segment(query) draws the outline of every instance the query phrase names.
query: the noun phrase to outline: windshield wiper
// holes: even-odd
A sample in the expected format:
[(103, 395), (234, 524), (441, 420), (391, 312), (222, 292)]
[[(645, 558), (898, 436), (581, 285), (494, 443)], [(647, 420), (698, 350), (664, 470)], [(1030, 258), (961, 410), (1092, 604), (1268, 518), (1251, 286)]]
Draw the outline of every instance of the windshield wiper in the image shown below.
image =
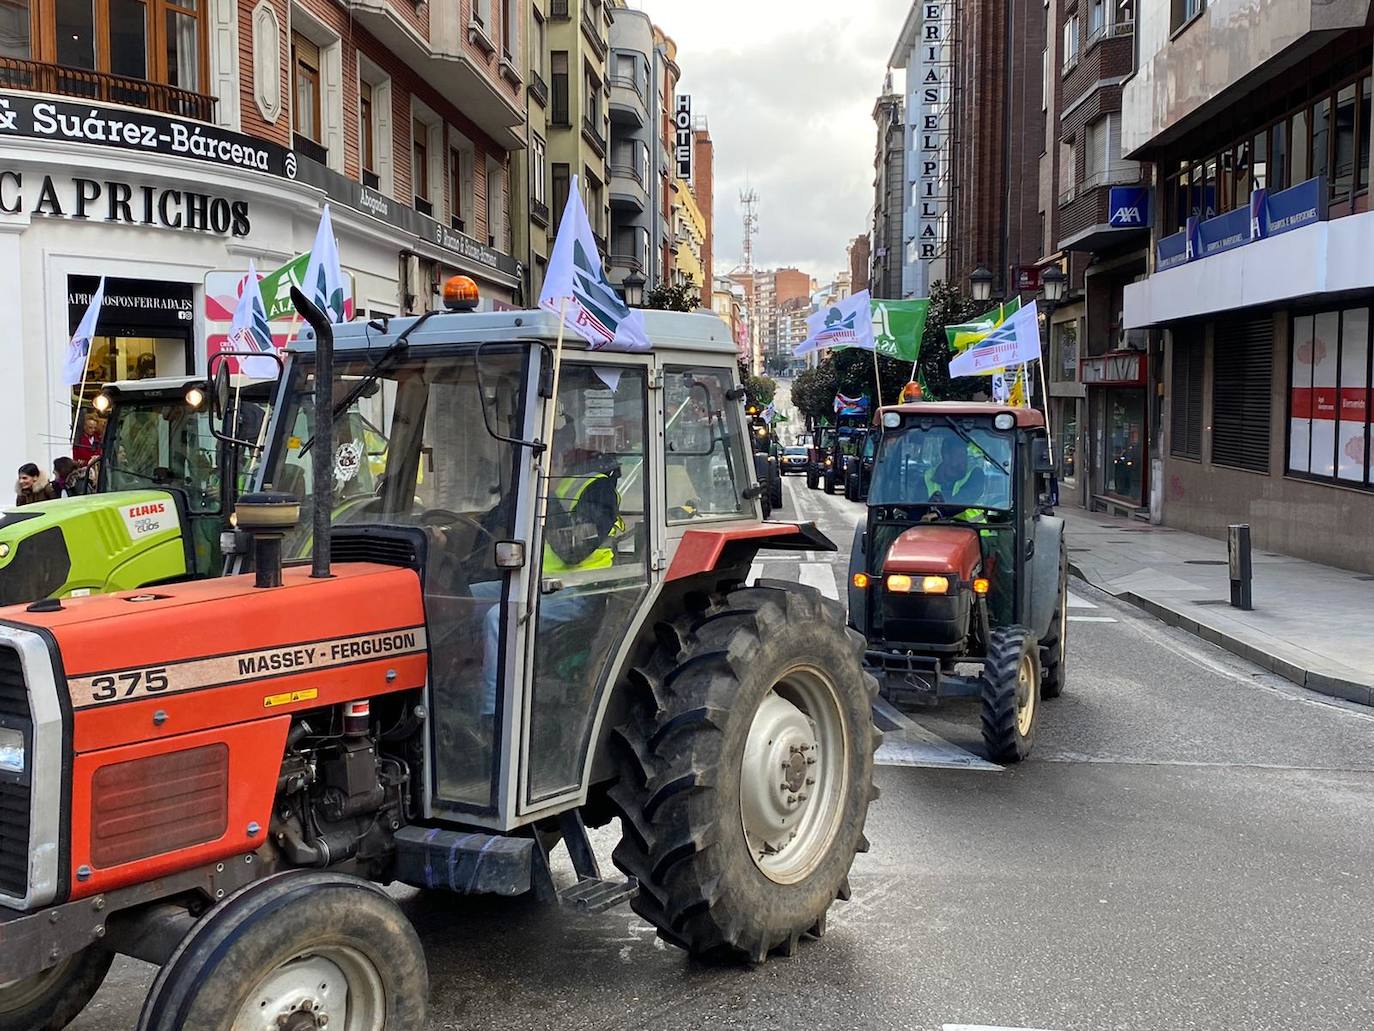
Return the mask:
[(974, 446), (984, 457), (987, 461), (995, 466), (1005, 475), (1010, 476), (1010, 468), (1004, 465), (994, 457), (964, 429), (959, 426), (951, 416), (944, 416), (945, 421), (965, 442)]

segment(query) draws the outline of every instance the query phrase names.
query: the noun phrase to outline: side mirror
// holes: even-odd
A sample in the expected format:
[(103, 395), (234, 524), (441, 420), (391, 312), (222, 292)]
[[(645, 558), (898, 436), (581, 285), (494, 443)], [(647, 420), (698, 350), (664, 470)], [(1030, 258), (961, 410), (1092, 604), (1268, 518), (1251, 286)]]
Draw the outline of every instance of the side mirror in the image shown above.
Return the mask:
[(209, 417), (209, 424), (212, 434), (223, 443), (255, 449), (259, 447), (258, 441), (240, 439), (232, 435), (229, 429), (230, 420), (235, 418), (239, 403), (229, 369), (229, 358), (261, 358), (270, 357), (278, 367), (277, 377), (280, 378), (283, 362), (280, 354), (275, 352), (269, 356), (257, 351), (221, 351), (210, 358), (211, 393)]
[[(528, 447), (539, 455), (549, 444), (538, 440), (527, 440), (498, 433), (492, 421), (489, 408), (490, 402), (483, 375), (484, 361), (489, 348), (509, 346), (495, 341), (488, 341), (479, 345), (475, 354), (474, 365), (477, 380), (479, 400), (486, 430), (493, 439), (521, 447)], [(542, 352), (541, 371), (537, 394), (547, 400), (553, 397), (552, 375), (553, 351), (547, 344), (537, 343)]]
[(231, 386), (228, 362), (221, 359), (217, 364), (214, 375), (212, 387), (212, 411), (214, 418), (223, 423), (229, 412)]
[(1032, 443), (1032, 451), (1033, 471), (1038, 474), (1052, 475), (1055, 471), (1050, 451), (1048, 438), (1044, 437), (1035, 437)]

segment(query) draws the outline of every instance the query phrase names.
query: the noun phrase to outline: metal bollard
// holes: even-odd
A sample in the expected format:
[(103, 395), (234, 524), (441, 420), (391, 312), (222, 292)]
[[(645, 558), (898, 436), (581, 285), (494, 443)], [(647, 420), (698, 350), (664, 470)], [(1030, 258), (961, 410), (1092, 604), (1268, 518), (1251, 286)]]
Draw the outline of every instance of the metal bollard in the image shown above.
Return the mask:
[(1233, 524), (1228, 527), (1228, 551), (1230, 587), (1230, 605), (1246, 611), (1253, 610), (1252, 595), (1252, 567), (1250, 526), (1246, 524)]

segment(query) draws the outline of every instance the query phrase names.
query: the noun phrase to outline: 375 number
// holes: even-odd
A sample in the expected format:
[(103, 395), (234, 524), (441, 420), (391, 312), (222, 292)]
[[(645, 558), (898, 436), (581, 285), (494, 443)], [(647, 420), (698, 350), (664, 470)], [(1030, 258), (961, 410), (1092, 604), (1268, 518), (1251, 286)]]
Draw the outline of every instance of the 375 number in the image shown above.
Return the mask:
[(110, 701), (119, 698), (129, 698), (140, 692), (149, 694), (164, 691), (169, 685), (165, 667), (131, 670), (112, 675), (104, 675), (91, 678), (92, 695), (93, 701)]

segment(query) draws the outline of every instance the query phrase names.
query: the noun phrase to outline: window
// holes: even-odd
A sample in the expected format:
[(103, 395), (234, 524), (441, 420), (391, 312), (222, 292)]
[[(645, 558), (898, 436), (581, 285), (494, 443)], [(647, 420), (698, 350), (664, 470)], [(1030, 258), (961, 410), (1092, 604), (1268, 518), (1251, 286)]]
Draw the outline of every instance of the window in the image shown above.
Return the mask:
[(1212, 460), (1215, 464), (1268, 473), (1270, 462), (1270, 428), (1273, 332), (1272, 317), (1246, 321), (1237, 320), (1214, 324), (1212, 405)]
[(530, 173), (531, 195), (532, 200), (540, 204), (547, 204), (546, 168), (546, 142), (536, 134), (531, 134), (530, 141)]
[[(26, 0), (0, 0), (0, 57), (48, 62), (72, 68), (108, 73), (130, 79), (157, 82), (195, 92), (203, 88), (205, 16), (198, 0), (50, 0), (44, 4)], [(59, 92), (91, 93), (91, 84), (59, 76)], [(108, 98), (127, 103), (146, 103), (148, 94), (114, 89)]]
[(1202, 13), (1206, 7), (1206, 0), (1171, 0), (1172, 7), (1171, 12), (1171, 31), (1176, 31)]
[(1369, 187), (1370, 142), (1372, 109), (1371, 104), (1371, 88), (1374, 84), (1374, 80), (1367, 75), (1362, 81), (1360, 91), (1360, 99), (1358, 116), (1359, 138), (1357, 167), (1358, 171), (1357, 178), (1359, 189), (1363, 190)]
[(501, 38), (503, 58), (508, 61), (512, 60), (516, 45), (516, 27), (512, 0), (501, 0)]
[(1106, 0), (1090, 0), (1088, 10), (1088, 39), (1093, 39), (1100, 34), (1105, 32), (1107, 24), (1107, 7)]
[(1262, 189), (1268, 187), (1268, 174), (1267, 155), (1269, 151), (1268, 142), (1268, 130), (1261, 132), (1254, 138), (1250, 153), (1251, 163), (1250, 177), (1253, 189)]
[(1273, 190), (1282, 190), (1291, 184), (1288, 177), (1289, 160), (1287, 131), (1288, 127), (1286, 120), (1281, 120), (1270, 129), (1270, 156), (1268, 172), (1269, 188)]
[(1077, 381), (1079, 350), (1077, 320), (1054, 324), (1055, 349), (1058, 360), (1058, 378), (1062, 381)]
[(501, 162), (489, 158), (487, 162), (486, 175), (486, 217), (488, 246), (504, 249), (504, 232), (503, 219), (505, 188), (505, 171)]
[(569, 198), (571, 184), (570, 165), (562, 163), (554, 163), (552, 167), (551, 186), (551, 195), (552, 211), (555, 218), (560, 218)]
[(1108, 115), (1087, 125), (1085, 129), (1085, 175), (1088, 179), (1103, 175), (1110, 165), (1109, 142), (1110, 137), (1109, 124), (1112, 116)]
[(1079, 25), (1076, 12), (1066, 16), (1063, 32), (1063, 52), (1062, 63), (1065, 70), (1072, 68), (1076, 64), (1079, 54)]
[(373, 109), (373, 87), (369, 82), (361, 81), (359, 88), (360, 143), (360, 158), (362, 169), (362, 180), (364, 185), (374, 189), (378, 186), (375, 139), (376, 133)]
[(1348, 198), (1354, 189), (1356, 150), (1356, 101), (1357, 87), (1354, 82), (1340, 90), (1337, 96), (1334, 130), (1334, 150), (1332, 170), (1331, 197), (1336, 198)]
[(464, 174), (465, 156), (461, 150), (451, 148), (449, 154), (449, 187), (450, 219), (452, 228), (460, 232), (466, 232), (466, 218), (467, 210), (464, 202), (465, 186)]
[(489, 29), (491, 22), (490, 0), (472, 0), (472, 20), (480, 27), (485, 30)]
[(1357, 308), (1294, 316), (1291, 332), (1288, 471), (1295, 474), (1365, 486), (1373, 484), (1369, 458), (1370, 371), (1369, 308)]
[(1329, 99), (1322, 99), (1312, 107), (1312, 130), (1311, 177), (1326, 176), (1330, 171), (1330, 141), (1331, 103)]
[(1291, 123), (1291, 162), (1290, 166), (1291, 172), (1287, 185), (1292, 186), (1301, 183), (1309, 177), (1308, 150), (1309, 141), (1307, 112), (1303, 110), (1293, 115)]
[(1172, 337), (1170, 411), (1170, 454), (1177, 457), (1202, 460), (1203, 391), (1205, 349), (1200, 331), (1196, 328), (1175, 330)]
[(752, 465), (747, 465), (735, 414), (740, 407), (727, 401), (725, 395), (730, 386), (728, 375), (718, 369), (671, 367), (666, 370), (664, 385), (665, 410), (680, 414), (668, 427), (664, 440), (667, 519), (669, 523), (692, 523), (715, 517), (736, 518), (747, 506), (741, 494), (753, 480)]
[(599, 130), (601, 122), (601, 109), (602, 89), (600, 80), (589, 66), (584, 66), (584, 83), (585, 87), (584, 116), (588, 123)]
[(554, 125), (566, 127), (570, 124), (569, 65), (567, 51), (561, 51), (552, 53), (551, 63), (552, 122)]
[(412, 128), (412, 178), (415, 210), (427, 215), (432, 214), (433, 206), (429, 198), (430, 192), (429, 165), (428, 126), (419, 119), (413, 119)]
[(546, 28), (544, 20), (537, 10), (532, 10), (532, 35), (530, 56), (531, 60), (531, 70), (541, 79), (546, 78)]
[(299, 34), (292, 34), (291, 46), (293, 89), (293, 105), (294, 133), (317, 144), (322, 143), (321, 91), (320, 78), (320, 53), (317, 45)]

